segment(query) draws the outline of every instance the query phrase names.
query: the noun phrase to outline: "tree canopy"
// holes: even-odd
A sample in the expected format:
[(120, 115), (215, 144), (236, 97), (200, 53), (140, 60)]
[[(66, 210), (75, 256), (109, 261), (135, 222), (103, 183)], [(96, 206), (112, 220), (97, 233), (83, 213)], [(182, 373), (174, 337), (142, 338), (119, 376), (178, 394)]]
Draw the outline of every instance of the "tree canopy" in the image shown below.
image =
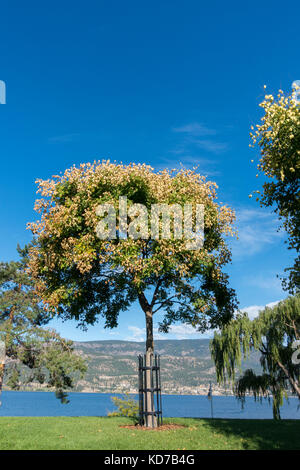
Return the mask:
[[(218, 382), (223, 384), (227, 381), (232, 382), (235, 395), (243, 402), (248, 391), (258, 399), (273, 397), (273, 418), (280, 418), (280, 408), (289, 388), (300, 400), (300, 367), (298, 362), (293, 359), (296, 353), (295, 348), (295, 341), (300, 341), (300, 295), (298, 294), (282, 301), (272, 308), (266, 307), (254, 320), (250, 320), (246, 313), (238, 313), (235, 318), (222, 328), (222, 332), (216, 332), (210, 346), (213, 359), (215, 363)], [(257, 374), (252, 370), (248, 370), (236, 380), (236, 372), (240, 368), (242, 360), (247, 358), (250, 352), (255, 350), (260, 352), (260, 363), (262, 367), (262, 374)]]
[(261, 206), (272, 207), (281, 220), (288, 237), (288, 249), (294, 249), (297, 254), (293, 266), (286, 268), (288, 275), (283, 281), (283, 286), (293, 294), (300, 288), (300, 258), (298, 254), (300, 247), (300, 105), (295, 99), (294, 93), (285, 97), (281, 89), (276, 97), (268, 94), (260, 105), (264, 111), (261, 124), (257, 125), (255, 132), (253, 125), (251, 136), (254, 144), (258, 143), (260, 150), (260, 158), (257, 167), (259, 172), (266, 176), (268, 180), (263, 183), (262, 191), (256, 190), (257, 199)]
[[(83, 325), (94, 323), (100, 315), (106, 319), (106, 327), (117, 327), (119, 312), (126, 311), (133, 302), (138, 300), (144, 312), (153, 313), (161, 310), (166, 313), (160, 327), (166, 332), (173, 322), (183, 321), (203, 330), (229, 320), (236, 305), (234, 292), (228, 286), (228, 280), (222, 269), (230, 260), (230, 252), (225, 242), (225, 236), (233, 233), (234, 214), (231, 209), (216, 202), (216, 185), (192, 170), (166, 171), (155, 172), (150, 166), (131, 164), (127, 166), (106, 161), (69, 168), (64, 174), (45, 181), (38, 180), (38, 190), (43, 197), (36, 202), (35, 208), (41, 215), (39, 222), (28, 224), (37, 240), (30, 253), (30, 272), (35, 282), (37, 292), (46, 306), (64, 318), (75, 318)], [(139, 239), (128, 236), (125, 240), (120, 237), (120, 227), (117, 222), (117, 238), (101, 240), (96, 234), (100, 216), (96, 216), (98, 204), (112, 204), (118, 214), (119, 198), (125, 196), (128, 202), (128, 223), (137, 223), (137, 214), (130, 213), (130, 208), (135, 204), (143, 204), (150, 212), (152, 204), (161, 203), (182, 205), (186, 203), (203, 204), (205, 208), (204, 247), (193, 251), (187, 248), (186, 239), (177, 239), (172, 231), (169, 239), (153, 239), (149, 235)]]
[[(74, 380), (82, 376), (86, 370), (86, 365), (82, 358), (74, 352), (72, 341), (65, 340), (55, 330), (46, 327), (53, 316), (40, 306), (33, 290), (32, 281), (24, 270), (27, 260), (27, 248), (23, 250), (19, 249), (21, 260), (8, 263), (0, 263), (0, 340), (5, 343), (7, 362), (5, 370), (6, 383), (14, 390), (33, 382), (55, 389), (57, 397), (63, 402), (67, 401), (66, 390), (72, 388)], [(0, 389), (2, 385), (3, 373), (2, 369), (0, 380)]]

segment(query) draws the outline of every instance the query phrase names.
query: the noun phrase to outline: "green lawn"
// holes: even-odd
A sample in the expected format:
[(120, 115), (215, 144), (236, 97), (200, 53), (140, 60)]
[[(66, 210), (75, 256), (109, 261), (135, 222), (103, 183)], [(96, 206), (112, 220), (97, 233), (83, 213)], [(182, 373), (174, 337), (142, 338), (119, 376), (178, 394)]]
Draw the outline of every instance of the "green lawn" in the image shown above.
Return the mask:
[(129, 424), (128, 420), (124, 418), (94, 417), (0, 417), (0, 449), (44, 449), (71, 449), (136, 450), (178, 450), (231, 449), (235, 450), (244, 449), (300, 449), (300, 421), (294, 420), (286, 420), (279, 422), (268, 420), (182, 419), (170, 419), (165, 422), (183, 424), (186, 428), (166, 431), (144, 431), (133, 429), (120, 428), (120, 425)]

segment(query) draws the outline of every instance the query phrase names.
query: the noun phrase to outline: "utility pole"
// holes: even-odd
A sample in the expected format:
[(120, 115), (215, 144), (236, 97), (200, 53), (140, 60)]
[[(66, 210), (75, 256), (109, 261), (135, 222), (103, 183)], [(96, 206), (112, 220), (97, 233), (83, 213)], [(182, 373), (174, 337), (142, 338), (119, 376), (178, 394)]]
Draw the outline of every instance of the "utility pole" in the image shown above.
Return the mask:
[(6, 353), (5, 342), (0, 340), (0, 407), (1, 405), (1, 396), (3, 383), (4, 375), (5, 363)]

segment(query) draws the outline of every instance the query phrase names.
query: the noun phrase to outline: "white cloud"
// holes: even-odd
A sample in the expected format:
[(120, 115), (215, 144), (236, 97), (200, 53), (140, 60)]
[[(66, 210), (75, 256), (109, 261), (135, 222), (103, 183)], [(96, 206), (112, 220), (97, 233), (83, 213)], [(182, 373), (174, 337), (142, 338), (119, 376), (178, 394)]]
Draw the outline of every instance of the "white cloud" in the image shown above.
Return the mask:
[(228, 146), (226, 143), (222, 142), (218, 142), (211, 140), (195, 140), (194, 139), (193, 144), (202, 149), (213, 153), (218, 154), (227, 150)]
[(278, 219), (272, 214), (261, 209), (254, 210), (246, 208), (243, 208), (236, 211), (236, 224), (238, 232), (238, 240), (235, 240), (230, 243), (232, 247), (233, 259), (251, 256), (260, 252), (266, 247), (276, 243), (278, 241), (283, 238), (284, 234), (282, 231), (277, 231), (279, 226)]
[(187, 339), (198, 338), (202, 337), (203, 339), (203, 334), (198, 332), (195, 328), (190, 325), (186, 324), (180, 324), (178, 325), (172, 325), (170, 328), (168, 336), (172, 336), (176, 339)]
[(199, 152), (199, 148), (206, 151), (210, 153), (218, 154), (227, 150), (228, 146), (225, 142), (220, 142), (210, 139), (202, 139), (202, 137), (209, 136), (213, 136), (217, 134), (217, 132), (215, 129), (211, 129), (198, 122), (194, 122), (172, 129), (173, 133), (182, 134), (183, 137), (179, 145), (173, 152), (177, 154), (190, 153), (190, 152), (195, 153), (195, 150)]
[(281, 300), (276, 300), (278, 301), (271, 302), (263, 306), (254, 305), (250, 306), (240, 309), (242, 312), (246, 312), (251, 320), (252, 320), (257, 317), (260, 311), (264, 310), (265, 307), (269, 307), (271, 308), (278, 304), (280, 301)]
[[(195, 339), (212, 338), (214, 333), (214, 332), (218, 330), (208, 330), (204, 333), (201, 333), (189, 324), (181, 323), (183, 324), (172, 325), (169, 330), (169, 333), (166, 334), (158, 332), (158, 328), (154, 327), (154, 340), (169, 339), (175, 339), (179, 340), (186, 339)], [(270, 302), (265, 305), (251, 305), (246, 307), (240, 308), (240, 311), (246, 312), (251, 320), (252, 320), (258, 316), (259, 312), (263, 310), (267, 307), (271, 308), (278, 304), (282, 299)], [(125, 341), (129, 341), (144, 342), (146, 338), (146, 328), (142, 328), (134, 326), (128, 326), (128, 329), (132, 334), (124, 338)]]
[(194, 136), (198, 136), (215, 135), (216, 131), (213, 129), (208, 128), (200, 123), (196, 122), (194, 122), (177, 128), (173, 128), (173, 132), (178, 133), (182, 133)]
[(145, 328), (141, 328), (133, 326), (128, 326), (128, 330), (132, 333), (131, 335), (124, 338), (125, 341), (132, 341), (141, 342), (145, 341), (145, 332), (146, 332)]
[(80, 134), (76, 133), (72, 133), (74, 134), (68, 134), (56, 136), (49, 138), (48, 141), (50, 143), (68, 143), (72, 142), (78, 138)]
[[(158, 332), (158, 327), (154, 328), (154, 340), (171, 339), (175, 339), (179, 340), (188, 339), (195, 339), (212, 338), (214, 333), (214, 332), (218, 330), (209, 330), (204, 333), (201, 333), (195, 329), (195, 328), (188, 324), (184, 324), (172, 325), (170, 328), (169, 333), (166, 334)], [(251, 320), (257, 317), (260, 311), (262, 311), (266, 306), (271, 308), (278, 304), (281, 300), (277, 300), (269, 303), (265, 305), (253, 305), (239, 309), (243, 312), (246, 312)], [(132, 333), (123, 339), (126, 341), (145, 342), (146, 336), (146, 329), (134, 326), (128, 326), (128, 330)]]
[(265, 273), (263, 274), (258, 274), (254, 276), (248, 276), (243, 279), (243, 283), (249, 286), (258, 287), (256, 288), (267, 290), (267, 289), (282, 292), (282, 286), (280, 278), (277, 277), (277, 273), (273, 273), (269, 274), (269, 275)]
[[(218, 175), (220, 171), (210, 168), (216, 164), (215, 160), (193, 156), (194, 155), (183, 155), (174, 161), (168, 158), (161, 158), (161, 164), (156, 168), (161, 168), (163, 169), (167, 167), (171, 169), (181, 169), (182, 167), (191, 169), (196, 168), (198, 172), (199, 172), (205, 176), (209, 176), (210, 177)], [(173, 150), (169, 152), (171, 153), (178, 154), (182, 151), (177, 150)]]
[[(211, 331), (206, 332), (205, 334), (198, 332), (195, 328), (190, 325), (186, 324), (181, 324), (177, 325), (172, 325), (170, 328), (169, 333), (165, 334), (159, 332), (157, 327), (154, 328), (154, 340), (173, 339), (179, 339), (177, 340), (186, 339), (195, 339), (206, 338), (211, 337), (212, 333)], [(128, 330), (132, 333), (123, 339), (129, 341), (144, 342), (146, 337), (146, 330), (147, 329), (133, 326), (128, 326)]]

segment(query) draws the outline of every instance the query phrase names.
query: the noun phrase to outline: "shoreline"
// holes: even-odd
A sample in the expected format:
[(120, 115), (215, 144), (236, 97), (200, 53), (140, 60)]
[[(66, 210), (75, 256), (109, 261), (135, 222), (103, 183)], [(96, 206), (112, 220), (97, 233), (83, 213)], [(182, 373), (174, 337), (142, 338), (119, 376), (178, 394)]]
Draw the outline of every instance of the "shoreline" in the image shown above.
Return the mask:
[[(90, 394), (95, 395), (99, 394), (100, 395), (123, 395), (128, 392), (121, 391), (100, 392), (96, 391), (81, 391), (71, 390), (66, 392), (68, 395), (73, 394), (79, 394), (86, 395)], [(24, 393), (55, 393), (55, 390), (47, 390), (43, 389), (35, 390), (13, 390), (4, 388), (1, 392)], [(202, 393), (196, 394), (197, 393), (191, 394), (164, 393), (160, 394), (163, 396), (190, 397), (206, 397), (207, 399), (207, 394)], [(226, 394), (213, 394), (213, 398), (224, 397), (231, 397), (236, 398), (234, 394), (230, 393)], [(138, 391), (134, 392), (130, 391), (129, 394), (131, 396), (138, 396)], [(288, 395), (287, 398), (290, 399), (294, 398), (298, 400), (298, 397), (294, 395)], [(254, 398), (254, 394), (247, 394), (245, 398)], [(271, 395), (268, 397), (264, 397), (261, 399), (268, 399), (274, 397)], [(256, 399), (259, 400), (259, 398)]]

